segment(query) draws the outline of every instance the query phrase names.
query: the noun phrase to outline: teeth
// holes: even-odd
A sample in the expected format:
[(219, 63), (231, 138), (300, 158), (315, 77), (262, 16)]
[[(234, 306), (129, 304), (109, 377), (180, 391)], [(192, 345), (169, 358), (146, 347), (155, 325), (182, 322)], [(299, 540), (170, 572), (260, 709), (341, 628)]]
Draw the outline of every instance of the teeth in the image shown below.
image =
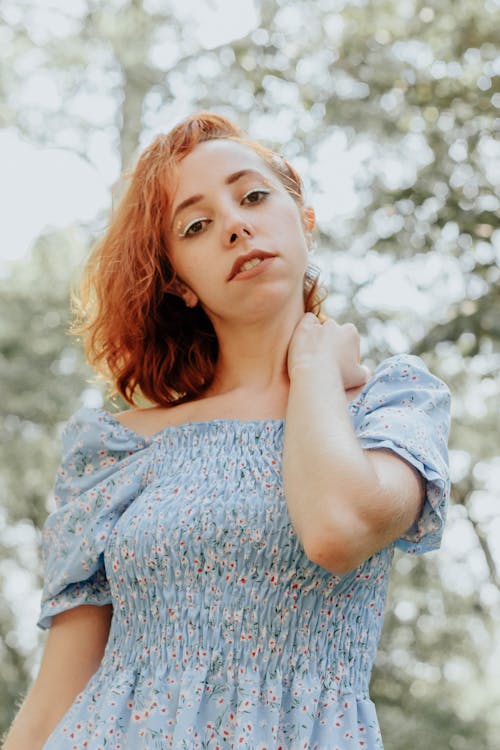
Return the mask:
[(238, 272), (249, 270), (259, 264), (263, 259), (258, 258), (254, 258), (244, 263), (240, 268)]

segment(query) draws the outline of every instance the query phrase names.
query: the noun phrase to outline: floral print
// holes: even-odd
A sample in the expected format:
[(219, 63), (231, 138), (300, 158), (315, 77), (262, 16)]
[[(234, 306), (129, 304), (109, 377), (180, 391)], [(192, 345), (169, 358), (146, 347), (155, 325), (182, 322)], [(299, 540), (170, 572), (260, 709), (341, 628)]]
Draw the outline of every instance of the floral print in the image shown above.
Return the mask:
[(229, 750), (377, 750), (382, 746), (375, 708), (369, 697), (369, 680), (382, 625), (389, 571), (395, 547), (416, 554), (439, 547), (449, 493), (447, 454), (450, 395), (445, 384), (429, 372), (421, 358), (399, 354), (382, 362), (358, 396), (348, 405), (354, 429), (364, 449), (389, 448), (415, 467), (426, 480), (426, 498), (420, 519), (402, 538), (378, 552), (349, 574), (338, 577), (308, 560), (292, 527), (283, 490), (281, 467), (285, 420), (245, 421), (222, 419), (166, 427), (149, 439), (138, 435), (102, 409), (81, 408), (68, 422), (63, 433), (63, 456), (56, 482), (56, 510), (47, 518), (42, 535), (45, 576), (39, 627), (49, 629), (53, 615), (81, 604), (114, 605), (110, 634), (101, 664), (47, 740), (42, 750)]

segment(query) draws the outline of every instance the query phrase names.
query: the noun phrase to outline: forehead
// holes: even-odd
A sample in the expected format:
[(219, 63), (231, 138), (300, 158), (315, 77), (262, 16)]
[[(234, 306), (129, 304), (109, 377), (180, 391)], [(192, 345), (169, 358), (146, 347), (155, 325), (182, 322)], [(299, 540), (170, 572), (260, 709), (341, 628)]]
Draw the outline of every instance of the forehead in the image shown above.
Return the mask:
[(204, 192), (203, 186), (209, 187), (219, 183), (223, 183), (225, 177), (234, 172), (245, 169), (252, 169), (257, 170), (274, 183), (279, 182), (276, 176), (259, 155), (250, 148), (240, 143), (223, 139), (201, 142), (185, 157), (177, 164), (177, 196), (182, 199), (186, 191)]

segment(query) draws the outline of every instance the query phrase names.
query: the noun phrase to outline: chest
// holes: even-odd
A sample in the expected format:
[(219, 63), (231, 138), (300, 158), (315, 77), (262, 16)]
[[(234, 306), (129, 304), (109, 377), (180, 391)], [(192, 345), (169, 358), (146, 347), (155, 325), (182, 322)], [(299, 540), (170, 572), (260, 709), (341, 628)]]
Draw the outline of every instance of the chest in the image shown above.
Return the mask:
[[(183, 608), (199, 617), (209, 600), (214, 611), (227, 606), (229, 612), (242, 612), (247, 608), (269, 618), (269, 625), (275, 624), (277, 616), (307, 618), (314, 609), (325, 605), (325, 612), (333, 612), (330, 605), (337, 600), (339, 607), (351, 607), (354, 592), (381, 585), (383, 578), (379, 578), (381, 558), (378, 554), (365, 564), (366, 569), (341, 580), (307, 558), (291, 523), (282, 484), (282, 426), (269, 426), (268, 436), (252, 427), (236, 427), (239, 435), (235, 438), (229, 425), (208, 425), (196, 431), (197, 450), (184, 449), (185, 443), (179, 439), (174, 450), (167, 450), (158, 442), (157, 474), (115, 524), (105, 552), (105, 564), (114, 598), (128, 611), (128, 591), (133, 592), (134, 601), (153, 602), (160, 616), (163, 606)], [(257, 445), (260, 439), (266, 442), (264, 448)]]
[[(222, 424), (220, 428), (220, 439), (217, 446), (201, 444), (196, 455), (180, 450), (169, 452), (167, 459), (157, 463), (156, 474), (142, 493), (121, 517), (116, 526), (116, 540), (122, 550), (126, 548), (132, 551), (139, 546), (145, 554), (148, 548), (162, 554), (163, 564), (180, 563), (179, 557), (191, 556), (193, 560), (203, 555), (236, 558), (243, 553), (247, 557), (261, 554), (275, 536), (290, 540), (293, 535), (285, 499), (281, 474), (281, 443), (261, 449), (255, 437), (248, 439), (243, 429), (238, 446), (228, 445), (223, 436), (231, 425)], [(212, 433), (217, 432), (217, 424), (206, 427)], [(272, 424), (271, 430), (276, 433), (279, 428)]]

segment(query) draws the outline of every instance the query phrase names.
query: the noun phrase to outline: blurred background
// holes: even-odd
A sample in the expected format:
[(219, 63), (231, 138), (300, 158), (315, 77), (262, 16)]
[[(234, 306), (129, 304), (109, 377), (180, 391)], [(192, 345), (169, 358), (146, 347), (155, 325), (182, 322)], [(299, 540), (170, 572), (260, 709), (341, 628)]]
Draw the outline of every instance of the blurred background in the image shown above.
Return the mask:
[(86, 366), (79, 342), (66, 334), (70, 319), (69, 293), (92, 243), (105, 231), (117, 179), (155, 135), (196, 110), (205, 109), (231, 116), (254, 137), (284, 154), (301, 172), (319, 224), (313, 259), (331, 293), (324, 310), (340, 322), (355, 321), (363, 338), (363, 360), (371, 366), (399, 351), (416, 353), (452, 388), (453, 400), (451, 445), (452, 503), (442, 549), (423, 558), (396, 556), (382, 641), (372, 684), (387, 750), (494, 750), (500, 732), (500, 513), (500, 268), (500, 144), (498, 138), (500, 118), (500, 0), (261, 0), (44, 0), (0, 0), (0, 207), (0, 371), (2, 387), (0, 473), (0, 735), (4, 732), (38, 667), (45, 635), (36, 628), (41, 584), (40, 529), (53, 504), (53, 484), (60, 453), (62, 423), (80, 406), (125, 407), (105, 400), (104, 387)]

